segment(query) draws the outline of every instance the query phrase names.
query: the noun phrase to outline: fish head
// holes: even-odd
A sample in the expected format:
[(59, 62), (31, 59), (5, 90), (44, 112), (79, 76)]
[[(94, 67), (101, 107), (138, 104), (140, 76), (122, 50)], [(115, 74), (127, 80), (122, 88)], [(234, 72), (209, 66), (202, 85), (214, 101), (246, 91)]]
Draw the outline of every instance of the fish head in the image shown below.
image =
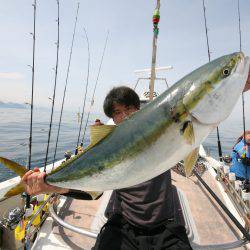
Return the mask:
[(244, 56), (243, 52), (239, 52), (221, 57), (205, 65), (194, 71), (188, 78), (191, 82), (187, 91), (183, 99), (183, 104), (188, 112), (201, 123), (206, 124), (213, 124), (215, 125), (226, 119), (230, 114), (245, 86), (249, 72), (249, 58)]

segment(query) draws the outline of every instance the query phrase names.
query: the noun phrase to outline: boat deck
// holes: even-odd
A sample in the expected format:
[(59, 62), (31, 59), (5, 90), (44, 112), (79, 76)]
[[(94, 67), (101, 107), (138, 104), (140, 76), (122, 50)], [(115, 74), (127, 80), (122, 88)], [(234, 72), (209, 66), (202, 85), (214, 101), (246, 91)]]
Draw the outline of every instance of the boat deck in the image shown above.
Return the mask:
[[(192, 216), (193, 217), (198, 234), (199, 240), (201, 245), (216, 244), (220, 244), (232, 242), (237, 240), (238, 231), (231, 221), (225, 213), (217, 204), (207, 191), (197, 179), (195, 176), (188, 178), (182, 176), (172, 171), (172, 183), (176, 186), (183, 191), (188, 201)], [(207, 170), (202, 177), (219, 198), (224, 202), (224, 200), (217, 186), (215, 181)], [(237, 248), (240, 249), (245, 249), (243, 248)]]
[[(237, 236), (238, 234), (236, 229), (223, 211), (217, 205), (195, 177), (187, 178), (180, 175), (172, 171), (172, 183), (185, 194), (188, 202), (188, 206), (191, 212), (194, 222), (194, 232), (198, 231), (198, 237), (196, 237), (196, 243), (201, 245), (212, 244), (219, 244), (232, 242), (237, 240)], [(69, 223), (84, 229), (93, 230), (93, 222), (96, 217), (97, 210), (103, 202), (108, 202), (102, 200), (107, 198), (105, 196), (96, 201), (87, 201), (75, 200), (68, 198), (59, 213), (59, 216)], [(53, 245), (59, 247), (56, 249), (90, 249), (94, 244), (95, 240), (78, 234), (61, 227), (54, 222), (52, 223), (53, 230), (53, 236), (57, 239), (53, 241)], [(207, 171), (203, 174), (203, 178), (216, 194), (223, 200), (223, 198), (214, 180), (210, 173)], [(44, 237), (47, 241), (51, 236)], [(46, 249), (45, 245), (43, 243), (43, 249)], [(236, 248), (239, 249), (246, 249), (244, 248)]]

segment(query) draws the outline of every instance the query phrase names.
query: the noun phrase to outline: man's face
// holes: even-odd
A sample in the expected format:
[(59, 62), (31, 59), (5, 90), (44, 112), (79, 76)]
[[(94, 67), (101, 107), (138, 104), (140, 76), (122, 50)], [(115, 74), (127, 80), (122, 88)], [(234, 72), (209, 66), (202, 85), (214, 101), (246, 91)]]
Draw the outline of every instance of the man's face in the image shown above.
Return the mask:
[(115, 124), (119, 124), (120, 123), (127, 117), (131, 114), (137, 111), (138, 109), (135, 107), (131, 105), (132, 106), (127, 106), (120, 104), (117, 103), (113, 104), (113, 117), (112, 117)]
[(247, 136), (245, 138), (247, 143), (250, 144), (250, 133), (245, 135)]

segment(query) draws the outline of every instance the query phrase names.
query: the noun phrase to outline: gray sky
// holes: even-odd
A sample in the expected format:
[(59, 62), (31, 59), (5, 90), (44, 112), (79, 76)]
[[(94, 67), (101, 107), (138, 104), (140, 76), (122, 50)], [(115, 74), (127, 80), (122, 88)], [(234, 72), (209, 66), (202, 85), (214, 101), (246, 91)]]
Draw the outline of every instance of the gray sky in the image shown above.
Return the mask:
[[(76, 110), (81, 106), (86, 82), (87, 64), (87, 47), (83, 31), (83, 26), (87, 30), (90, 42), (91, 58), (90, 83), (92, 87), (90, 91), (91, 96), (98, 69), (107, 30), (110, 30), (110, 35), (98, 86), (96, 95), (94, 112), (102, 111), (102, 103), (106, 93), (114, 86), (122, 84), (134, 85), (137, 80), (133, 70), (150, 68), (152, 48), (152, 14), (155, 7), (156, 1), (136, 0), (84, 1), (80, 0), (79, 20), (76, 33), (75, 45), (73, 51), (72, 62), (65, 104), (65, 109)], [(170, 84), (172, 84), (189, 72), (207, 62), (207, 55), (202, 4), (202, 0), (161, 0), (161, 18), (159, 26), (158, 53), (157, 66), (173, 65), (174, 69), (165, 74)], [(2, 1), (0, 11), (0, 42), (0, 83), (1, 95), (0, 100), (5, 101), (23, 102), (29, 101), (31, 92), (31, 71), (27, 65), (32, 63), (32, 40), (29, 34), (32, 30), (33, 16), (32, 0), (16, 0)], [(56, 55), (56, 22), (57, 8), (56, 1), (50, 0), (37, 0), (37, 34), (36, 57), (35, 92), (35, 105), (44, 106), (49, 106), (48, 96), (52, 96), (55, 63)], [(212, 59), (239, 50), (238, 22), (237, 11), (237, 0), (206, 0), (207, 20), (209, 31), (209, 38), (212, 54)], [(60, 0), (61, 15), (59, 72), (56, 105), (59, 107), (65, 82), (70, 47), (77, 4), (76, 0)], [(241, 0), (242, 41), (243, 51), (250, 56), (250, 0)], [(246, 92), (246, 106), (250, 106), (250, 94)], [(242, 110), (239, 104), (234, 112), (236, 116)], [(156, 86), (162, 91), (165, 86), (162, 82)], [(138, 90), (139, 94), (143, 86), (147, 87), (146, 81)]]

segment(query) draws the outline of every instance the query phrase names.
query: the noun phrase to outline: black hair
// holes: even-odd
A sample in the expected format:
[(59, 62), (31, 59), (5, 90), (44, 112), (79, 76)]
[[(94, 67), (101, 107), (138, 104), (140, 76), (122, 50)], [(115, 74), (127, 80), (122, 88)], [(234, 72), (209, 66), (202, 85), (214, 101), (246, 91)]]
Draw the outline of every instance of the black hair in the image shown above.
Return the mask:
[(112, 118), (114, 110), (113, 109), (114, 107), (112, 106), (116, 103), (121, 105), (125, 105), (126, 107), (130, 106), (134, 106), (135, 108), (140, 109), (140, 101), (139, 97), (136, 92), (132, 89), (128, 87), (124, 86), (119, 86), (121, 87), (114, 87), (107, 95), (104, 101), (103, 107), (104, 111), (104, 112), (108, 117)]

